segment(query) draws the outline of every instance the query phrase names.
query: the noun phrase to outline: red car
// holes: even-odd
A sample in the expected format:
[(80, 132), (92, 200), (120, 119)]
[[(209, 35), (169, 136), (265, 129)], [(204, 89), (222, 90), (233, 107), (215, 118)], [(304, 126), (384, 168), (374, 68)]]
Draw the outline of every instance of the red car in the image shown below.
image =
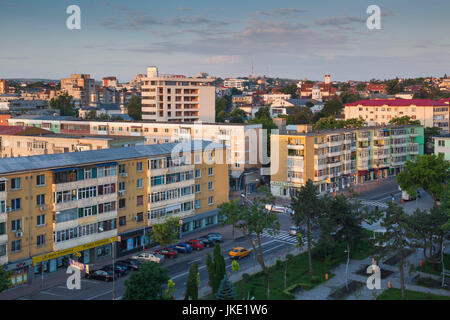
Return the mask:
[(194, 249), (198, 250), (202, 250), (204, 247), (203, 243), (199, 240), (189, 240), (187, 243)]
[(170, 258), (175, 259), (177, 257), (178, 253), (177, 251), (169, 248), (165, 248), (161, 249), (158, 249), (154, 251), (156, 254), (160, 254), (164, 256), (164, 257), (168, 259)]

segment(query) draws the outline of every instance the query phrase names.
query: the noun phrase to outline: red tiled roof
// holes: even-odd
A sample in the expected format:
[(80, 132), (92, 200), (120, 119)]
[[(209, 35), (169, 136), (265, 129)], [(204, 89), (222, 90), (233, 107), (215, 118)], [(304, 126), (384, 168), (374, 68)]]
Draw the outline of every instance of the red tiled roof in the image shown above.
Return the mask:
[(413, 105), (418, 106), (446, 106), (445, 102), (428, 99), (391, 99), (393, 100), (385, 99), (381, 99), (379, 100), (362, 100), (344, 105), (347, 106), (356, 106), (360, 105), (365, 106), (381, 106), (385, 105), (390, 106), (409, 106)]
[(22, 132), (28, 129), (28, 127), (22, 126), (0, 126), (0, 135), (14, 135)]

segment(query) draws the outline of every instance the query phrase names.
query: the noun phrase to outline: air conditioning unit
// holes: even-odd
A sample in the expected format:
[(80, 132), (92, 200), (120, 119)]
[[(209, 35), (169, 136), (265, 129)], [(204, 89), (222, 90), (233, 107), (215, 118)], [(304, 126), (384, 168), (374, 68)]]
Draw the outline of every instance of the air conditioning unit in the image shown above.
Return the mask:
[(119, 196), (124, 196), (125, 194), (125, 190), (121, 190), (120, 192), (119, 190)]
[(16, 231), (16, 237), (22, 237), (23, 236), (23, 232), (22, 231), (18, 231), (17, 233)]
[(121, 173), (121, 176), (124, 177), (128, 177), (128, 174), (126, 173)]
[(136, 221), (138, 221), (138, 216), (135, 216), (133, 219)]
[(12, 207), (7, 207), (6, 210), (6, 212), (12, 212), (12, 210), (13, 212)]
[(45, 211), (46, 209), (46, 205), (42, 205), (39, 207), (40, 211)]

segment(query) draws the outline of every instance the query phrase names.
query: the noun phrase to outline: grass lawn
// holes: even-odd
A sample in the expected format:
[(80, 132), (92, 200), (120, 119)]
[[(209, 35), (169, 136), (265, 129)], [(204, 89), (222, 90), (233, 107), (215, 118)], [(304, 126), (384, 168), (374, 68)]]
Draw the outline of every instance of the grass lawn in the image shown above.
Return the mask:
[[(346, 248), (346, 243), (339, 242), (334, 251), (334, 253), (328, 256), (327, 261), (321, 261), (315, 257), (316, 248), (312, 253), (313, 258), (312, 262), (314, 274), (312, 278), (309, 273), (307, 252), (294, 256), (293, 261), (288, 265), (287, 272), (287, 287), (296, 284), (300, 284), (301, 288), (305, 290), (309, 290), (326, 281), (324, 275), (328, 273), (329, 279), (334, 276), (329, 270), (346, 261), (347, 256), (345, 252)], [(256, 299), (261, 300), (267, 299), (267, 288), (266, 279), (263, 273), (259, 273), (252, 275), (246, 284), (241, 280), (234, 284), (239, 299), (247, 298), (248, 293)], [(270, 268), (270, 300), (284, 300), (293, 299), (293, 297), (284, 293), (284, 277), (285, 267), (276, 265)], [(359, 260), (368, 257), (375, 249), (368, 238), (359, 241), (356, 247), (351, 250), (351, 259), (355, 259)], [(213, 295), (207, 295), (201, 299), (214, 299)]]
[[(441, 263), (435, 266), (438, 268), (435, 269), (435, 268), (436, 267), (430, 263), (425, 261), (424, 260), (423, 265), (422, 269), (419, 265), (417, 268), (418, 271), (422, 271), (422, 272), (441, 276), (442, 267), (442, 263)], [(446, 267), (446, 269), (449, 269), (450, 267), (450, 254), (444, 254), (444, 263)]]
[(386, 290), (381, 294), (377, 297), (377, 300), (450, 300), (450, 296), (442, 296), (426, 293), (406, 290), (405, 295), (405, 299), (401, 299), (401, 290), (396, 288), (391, 288)]

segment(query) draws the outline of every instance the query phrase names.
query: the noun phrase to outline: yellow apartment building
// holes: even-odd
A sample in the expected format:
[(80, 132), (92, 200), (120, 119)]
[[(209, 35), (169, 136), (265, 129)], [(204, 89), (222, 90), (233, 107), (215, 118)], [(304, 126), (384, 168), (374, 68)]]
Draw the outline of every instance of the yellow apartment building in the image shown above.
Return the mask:
[(78, 259), (81, 263), (90, 264), (100, 262), (114, 252), (118, 257), (138, 251), (148, 242), (146, 235), (154, 224), (163, 222), (166, 217), (178, 217), (182, 226), (182, 235), (204, 229), (218, 224), (217, 206), (228, 200), (228, 165), (222, 161), (208, 161), (224, 157), (226, 149), (221, 145), (205, 141), (194, 141), (181, 143), (173, 143), (25, 157), (0, 159), (0, 263), (6, 263), (8, 270), (12, 271), (11, 287), (29, 283), (42, 272), (53, 272), (66, 266), (69, 258)]

